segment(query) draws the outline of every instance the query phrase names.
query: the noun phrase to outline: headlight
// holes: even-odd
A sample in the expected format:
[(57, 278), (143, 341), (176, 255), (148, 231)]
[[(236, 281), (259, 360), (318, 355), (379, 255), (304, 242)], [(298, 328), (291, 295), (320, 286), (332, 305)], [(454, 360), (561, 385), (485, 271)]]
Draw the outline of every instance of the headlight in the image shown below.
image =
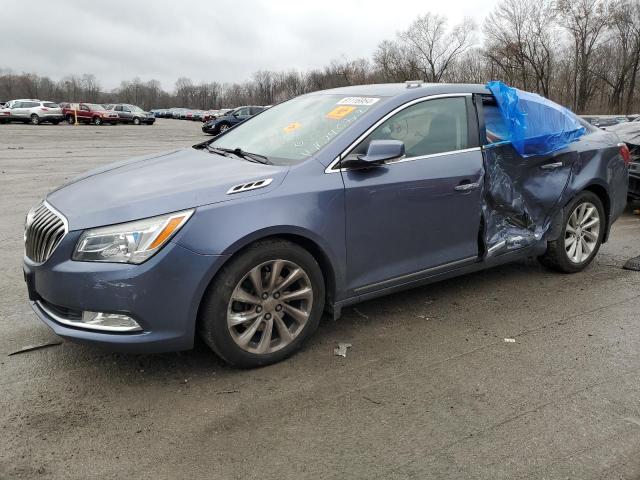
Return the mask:
[(112, 262), (140, 264), (157, 252), (184, 225), (193, 213), (194, 209), (127, 223), (87, 230), (80, 238), (73, 255), (73, 260), (81, 261)]

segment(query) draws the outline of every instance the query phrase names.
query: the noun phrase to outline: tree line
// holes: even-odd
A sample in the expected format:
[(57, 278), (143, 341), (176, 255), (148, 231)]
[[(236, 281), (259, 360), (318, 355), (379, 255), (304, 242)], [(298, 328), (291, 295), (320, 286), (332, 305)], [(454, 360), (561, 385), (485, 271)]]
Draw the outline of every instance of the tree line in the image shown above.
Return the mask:
[(350, 85), (407, 81), (482, 83), (498, 79), (518, 88), (539, 93), (580, 113), (640, 113), (640, 95), (637, 84), (640, 65), (640, 0), (501, 0), (480, 26), (470, 18), (451, 26), (446, 17), (431, 12), (417, 16), (409, 26), (392, 38), (381, 40), (371, 58), (337, 59), (322, 67), (306, 71), (257, 71), (249, 80), (233, 83), (208, 82), (196, 83), (184, 76), (177, 80), (173, 91), (165, 91), (158, 80), (143, 81), (138, 78), (121, 82), (119, 87), (106, 92), (93, 74), (69, 75), (57, 81), (32, 73), (17, 74), (7, 70), (0, 70), (0, 99), (29, 98), (106, 103), (119, 102), (137, 104), (146, 109), (176, 107), (212, 109), (249, 104), (265, 105), (277, 103), (298, 95), (317, 90)]

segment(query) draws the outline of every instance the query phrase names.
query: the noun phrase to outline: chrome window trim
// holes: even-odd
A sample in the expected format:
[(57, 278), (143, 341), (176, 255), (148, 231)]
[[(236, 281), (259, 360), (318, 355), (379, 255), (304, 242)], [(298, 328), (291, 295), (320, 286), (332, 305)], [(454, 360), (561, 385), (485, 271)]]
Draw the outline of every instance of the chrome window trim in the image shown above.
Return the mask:
[[(335, 168), (338, 163), (345, 157), (362, 141), (379, 126), (388, 119), (401, 111), (416, 104), (435, 99), (444, 98), (454, 98), (458, 97), (463, 98), (471, 97), (473, 93), (450, 93), (448, 94), (438, 94), (417, 98), (399, 106), (381, 118), (370, 127), (335, 158), (325, 169), (325, 173), (338, 173), (349, 169), (345, 169)], [(420, 156), (412, 157), (404, 157), (398, 160), (387, 162), (388, 164), (397, 163), (446, 155), (471, 151), (480, 150), (479, 146), (470, 148)]]

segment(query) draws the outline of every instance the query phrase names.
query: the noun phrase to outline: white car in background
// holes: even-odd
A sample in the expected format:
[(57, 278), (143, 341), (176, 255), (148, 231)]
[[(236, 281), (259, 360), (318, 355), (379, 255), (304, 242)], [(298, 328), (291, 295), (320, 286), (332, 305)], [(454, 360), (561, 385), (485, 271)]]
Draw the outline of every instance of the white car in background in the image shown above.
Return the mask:
[(61, 107), (57, 104), (53, 102), (36, 100), (26, 100), (15, 100), (11, 101), (9, 121), (20, 121), (37, 125), (44, 122), (49, 122), (57, 125), (64, 119)]
[(9, 122), (11, 109), (3, 103), (1, 104), (0, 105), (0, 124), (8, 123)]

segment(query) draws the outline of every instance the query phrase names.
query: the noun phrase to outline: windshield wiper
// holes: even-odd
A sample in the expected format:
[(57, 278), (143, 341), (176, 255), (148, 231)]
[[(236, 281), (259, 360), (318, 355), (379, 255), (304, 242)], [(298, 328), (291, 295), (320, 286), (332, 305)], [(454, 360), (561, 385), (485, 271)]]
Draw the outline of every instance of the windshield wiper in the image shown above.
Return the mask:
[(208, 143), (204, 143), (199, 145), (200, 146), (207, 149), (209, 152), (218, 154), (227, 157), (229, 157), (228, 153), (233, 153), (233, 151), (229, 151), (228, 149), (223, 149), (210, 146)]
[(250, 152), (245, 151), (240, 148), (231, 149), (223, 148), (216, 148), (225, 152), (232, 153), (237, 156), (244, 159), (257, 163), (266, 164), (273, 164), (266, 156)]
[(273, 163), (266, 156), (250, 152), (246, 152), (240, 148), (231, 149), (219, 147), (215, 147), (211, 146), (208, 142), (204, 142), (193, 147), (200, 148), (206, 148), (210, 152), (222, 155), (227, 157), (231, 154), (255, 163), (268, 164), (272, 165)]

